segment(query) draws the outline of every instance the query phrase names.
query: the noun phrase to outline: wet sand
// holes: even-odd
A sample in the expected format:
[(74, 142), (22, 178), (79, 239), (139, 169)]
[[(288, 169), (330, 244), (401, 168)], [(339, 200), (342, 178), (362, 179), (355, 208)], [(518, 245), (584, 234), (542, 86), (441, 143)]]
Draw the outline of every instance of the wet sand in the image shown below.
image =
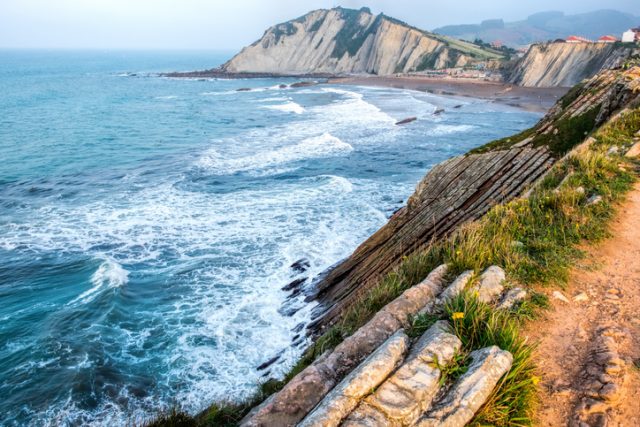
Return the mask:
[(544, 112), (548, 111), (570, 88), (566, 87), (538, 88), (522, 87), (504, 83), (483, 81), (474, 79), (453, 79), (416, 76), (390, 77), (368, 76), (354, 76), (356, 77), (329, 78), (328, 83), (337, 84), (388, 87), (393, 88), (415, 90), (441, 95), (469, 97), (483, 99), (524, 109), (529, 111)]

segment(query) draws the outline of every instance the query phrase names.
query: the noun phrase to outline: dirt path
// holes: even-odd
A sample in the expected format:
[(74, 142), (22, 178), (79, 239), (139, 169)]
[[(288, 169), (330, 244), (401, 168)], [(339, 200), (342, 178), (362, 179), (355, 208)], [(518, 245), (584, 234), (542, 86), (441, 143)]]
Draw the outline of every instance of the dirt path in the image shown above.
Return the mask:
[(538, 364), (541, 388), (536, 426), (640, 426), (640, 369), (637, 365), (640, 358), (640, 185), (636, 185), (619, 211), (611, 229), (613, 237), (588, 250), (588, 256), (572, 271), (569, 285), (562, 293), (570, 302), (564, 302), (550, 295), (552, 308), (545, 318), (530, 323), (525, 333), (529, 339), (540, 343), (535, 356)]

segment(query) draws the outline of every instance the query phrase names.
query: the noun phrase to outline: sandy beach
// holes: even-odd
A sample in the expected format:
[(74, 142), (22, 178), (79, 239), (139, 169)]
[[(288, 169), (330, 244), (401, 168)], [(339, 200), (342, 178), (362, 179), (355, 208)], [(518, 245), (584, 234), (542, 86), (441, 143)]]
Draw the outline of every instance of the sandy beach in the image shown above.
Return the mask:
[(416, 76), (404, 76), (400, 77), (392, 76), (381, 77), (377, 76), (355, 76), (328, 79), (328, 83), (335, 84), (375, 86), (415, 90), (442, 95), (471, 97), (485, 99), (531, 111), (545, 112), (551, 108), (559, 98), (563, 96), (569, 89), (565, 87), (537, 88), (529, 87), (522, 87), (504, 83), (483, 81), (472, 79), (451, 79)]

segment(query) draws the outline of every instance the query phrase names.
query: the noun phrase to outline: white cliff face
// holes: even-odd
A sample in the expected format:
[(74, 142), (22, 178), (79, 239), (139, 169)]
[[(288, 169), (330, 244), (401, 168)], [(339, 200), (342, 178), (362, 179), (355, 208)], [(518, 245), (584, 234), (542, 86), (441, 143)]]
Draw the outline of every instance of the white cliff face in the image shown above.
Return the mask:
[(261, 72), (287, 74), (320, 73), (367, 73), (385, 75), (451, 67), (464, 65), (477, 59), (492, 59), (500, 57), (495, 52), (487, 51), (465, 42), (455, 41), (455, 48), (446, 38), (423, 32), (382, 15), (375, 16), (365, 9), (359, 11), (338, 8), (329, 10), (317, 10), (293, 21), (277, 25), (267, 30), (261, 39), (243, 50), (222, 67), (226, 72)]
[(611, 58), (619, 56), (615, 53), (616, 49), (613, 44), (597, 43), (548, 43), (550, 44), (533, 45), (528, 52), (518, 63), (510, 78), (510, 82), (522, 86), (537, 87), (572, 86), (584, 79), (594, 75), (604, 68), (611, 66)]

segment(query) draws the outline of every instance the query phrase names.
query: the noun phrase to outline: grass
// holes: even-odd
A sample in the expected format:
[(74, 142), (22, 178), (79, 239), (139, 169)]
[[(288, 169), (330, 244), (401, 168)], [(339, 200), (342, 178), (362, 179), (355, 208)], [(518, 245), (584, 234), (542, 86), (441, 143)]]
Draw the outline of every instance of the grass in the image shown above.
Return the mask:
[[(488, 425), (501, 426), (510, 426), (530, 423), (531, 416), (535, 407), (537, 378), (534, 374), (535, 368), (532, 358), (532, 348), (519, 334), (519, 322), (506, 311), (496, 311), (489, 305), (479, 302), (474, 295), (462, 294), (452, 300), (445, 308), (446, 316), (452, 320), (454, 333), (462, 342), (463, 348), (460, 358), (461, 360), (472, 351), (494, 345), (513, 354), (513, 363), (511, 369), (500, 381), (484, 405), (476, 415), (471, 425), (484, 426)], [(465, 365), (459, 366), (459, 363), (454, 363), (456, 373), (466, 372)], [(454, 316), (454, 313), (463, 313), (463, 316)]]
[[(605, 125), (594, 134), (596, 142), (585, 151), (572, 155), (556, 164), (528, 198), (517, 199), (503, 205), (497, 205), (479, 221), (465, 225), (447, 239), (435, 242), (416, 254), (403, 258), (397, 268), (389, 274), (347, 310), (340, 322), (320, 337), (282, 381), (270, 381), (262, 385), (254, 399), (243, 404), (215, 405), (196, 418), (197, 425), (225, 426), (237, 424), (250, 408), (277, 390), (327, 349), (332, 348), (369, 320), (376, 312), (408, 288), (420, 282), (429, 272), (442, 263), (448, 263), (452, 275), (471, 269), (478, 271), (495, 264), (504, 267), (511, 282), (532, 286), (563, 285), (568, 279), (570, 268), (582, 255), (579, 245), (584, 242), (596, 242), (608, 236), (607, 226), (615, 211), (615, 205), (633, 185), (637, 176), (635, 169), (638, 165), (619, 155), (607, 155), (610, 146), (629, 147), (632, 137), (640, 128), (640, 110), (636, 109)], [(531, 292), (529, 298), (511, 312), (496, 312), (468, 296), (458, 297), (446, 307), (446, 315), (450, 317), (455, 312), (464, 313), (464, 318), (455, 320), (454, 326), (466, 352), (489, 345), (497, 345), (515, 355), (513, 367), (474, 419), (473, 425), (519, 426), (531, 424), (531, 414), (535, 407), (535, 378), (531, 358), (532, 347), (519, 338), (518, 330), (521, 323), (535, 317), (537, 312), (549, 304), (543, 293)], [(421, 315), (414, 318), (408, 332), (412, 336), (418, 336), (437, 320), (435, 316)], [(190, 426), (188, 419), (177, 411), (149, 425), (156, 426)], [(457, 358), (453, 366), (444, 370), (451, 379), (465, 370), (465, 355)], [(586, 202), (594, 194), (602, 196), (602, 203), (590, 205)], [(580, 127), (577, 132), (566, 130), (573, 138), (584, 137)]]

